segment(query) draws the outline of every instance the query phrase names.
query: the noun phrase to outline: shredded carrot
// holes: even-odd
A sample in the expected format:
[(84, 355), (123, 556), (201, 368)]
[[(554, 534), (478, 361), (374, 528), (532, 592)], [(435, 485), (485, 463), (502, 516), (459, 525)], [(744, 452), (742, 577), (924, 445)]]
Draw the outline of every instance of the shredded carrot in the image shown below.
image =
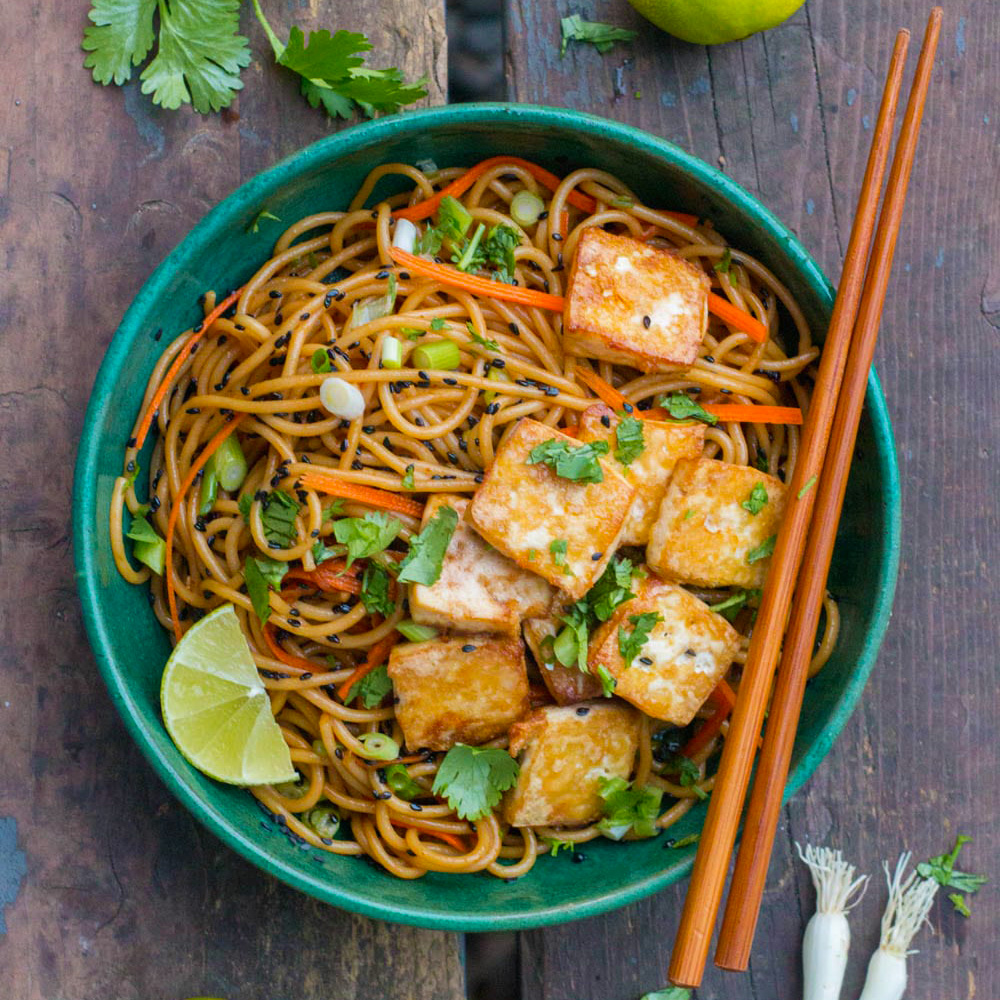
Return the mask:
[(719, 732), (723, 723), (727, 719), (735, 704), (736, 696), (729, 684), (723, 678), (709, 697), (715, 706), (715, 711), (685, 745), (681, 751), (682, 756), (691, 757), (706, 746)]
[(283, 584), (290, 582), (301, 582), (326, 592), (341, 592), (355, 594), (361, 593), (361, 584), (357, 577), (362, 569), (356, 561), (349, 569), (344, 559), (329, 559), (318, 565), (311, 572), (301, 568), (290, 570), (283, 579)]
[(213, 324), (240, 296), (242, 288), (233, 292), (219, 303), (194, 329), (190, 337), (168, 370), (163, 380), (151, 399), (135, 436), (137, 447), (141, 449), (147, 436), (156, 412), (162, 403), (174, 380), (195, 346)]
[(757, 404), (705, 404), (703, 408), (723, 422), (763, 423), (801, 425), (804, 419), (800, 408)]
[(714, 293), (709, 293), (708, 302), (709, 311), (728, 325), (742, 332), (746, 333), (754, 340), (761, 343), (767, 340), (768, 334), (767, 328), (758, 320), (726, 299)]
[(393, 826), (416, 830), (420, 834), (436, 838), (448, 844), (462, 854), (469, 854), (469, 849), (457, 835), (441, 831), (431, 830), (403, 820), (394, 816), (389, 818)]
[(580, 367), (575, 370), (576, 378), (590, 388), (601, 401), (615, 410), (622, 410), (628, 402), (623, 394), (600, 376), (588, 369)]
[(569, 229), (569, 212), (564, 210), (560, 213), (559, 220), (559, 226), (558, 233), (565, 239)]
[(387, 491), (350, 482), (320, 471), (311, 471), (301, 475), (301, 483), (304, 488), (310, 489), (329, 495), (400, 513), (417, 518), (422, 517), (424, 506), (421, 502), (398, 496)]
[(370, 649), (365, 659), (339, 687), (337, 692), (342, 701), (346, 701), (352, 687), (369, 673), (381, 665), (387, 658), (391, 649), (399, 639), (399, 632), (392, 631)]
[(179, 642), (182, 636), (177, 608), (176, 596), (173, 585), (172, 562), (173, 541), (177, 520), (186, 494), (194, 482), (198, 474), (226, 438), (230, 436), (247, 414), (234, 415), (216, 434), (208, 443), (194, 462), (181, 484), (170, 510), (165, 538), (165, 566), (164, 570), (169, 610), (175, 638)]
[(274, 634), (276, 626), (270, 622), (264, 626), (263, 633), (265, 641), (273, 657), (297, 673), (314, 673), (317, 669), (317, 665), (304, 658), (298, 657), (285, 651), (278, 643)]
[(429, 261), (392, 246), (390, 253), (399, 265), (407, 270), (433, 279), (443, 284), (486, 297), (559, 312), (563, 310), (565, 302), (563, 297), (468, 274), (450, 266)]

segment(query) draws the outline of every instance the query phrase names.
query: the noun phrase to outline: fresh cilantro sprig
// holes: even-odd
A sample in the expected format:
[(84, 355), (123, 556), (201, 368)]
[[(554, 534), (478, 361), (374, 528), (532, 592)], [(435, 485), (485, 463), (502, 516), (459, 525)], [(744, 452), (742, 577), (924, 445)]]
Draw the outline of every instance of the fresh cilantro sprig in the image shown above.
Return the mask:
[(365, 708), (370, 709), (378, 707), (386, 696), (391, 692), (393, 687), (392, 682), (388, 675), (386, 664), (382, 664), (367, 674), (353, 685), (350, 689), (346, 701), (348, 705), (355, 697), (360, 697)]
[(564, 56), (570, 41), (592, 44), (602, 55), (610, 50), (615, 42), (631, 43), (639, 35), (636, 31), (615, 26), (610, 23), (584, 20), (580, 15), (575, 14), (561, 19), (561, 34), (560, 57)]
[(599, 780), (599, 794), (603, 801), (604, 817), (598, 822), (598, 828), (613, 839), (620, 840), (630, 831), (637, 837), (651, 837), (659, 834), (654, 822), (658, 817), (663, 791), (653, 786), (636, 789), (631, 788), (630, 783), (620, 777), (608, 778), (602, 776)]
[(628, 466), (640, 456), (646, 448), (645, 444), (642, 420), (632, 416), (625, 416), (619, 422), (615, 430), (617, 447), (614, 453), (615, 458), (623, 465)]
[(451, 506), (442, 506), (419, 534), (411, 538), (409, 551), (400, 564), (400, 571), (397, 578), (400, 583), (408, 582), (432, 585), (439, 579), (445, 554), (457, 525), (458, 517), (457, 513)]
[(769, 500), (767, 490), (764, 482), (757, 482), (751, 490), (747, 499), (741, 502), (740, 506), (754, 516), (758, 515)]
[(261, 624), (265, 624), (268, 620), (271, 612), (269, 594), (270, 589), (278, 590), (283, 579), (289, 568), (289, 563), (262, 557), (248, 557), (244, 567), (244, 579), (252, 606)]
[(362, 586), (360, 598), (366, 610), (370, 613), (379, 613), (387, 617), (394, 613), (396, 606), (389, 594), (390, 580), (390, 574), (384, 567), (375, 562), (369, 562), (365, 569), (362, 579)]
[(274, 489), (261, 503), (261, 522), (264, 535), (272, 548), (288, 548), (296, 544), (298, 537), (295, 521), (300, 509), (298, 502), (287, 493), (279, 489)]
[(561, 570), (565, 574), (572, 576), (574, 575), (567, 563), (566, 557), (568, 548), (568, 541), (565, 539), (555, 539), (550, 543), (549, 550), (553, 560), (554, 565)]
[(747, 551), (746, 556), (746, 560), (747, 564), (752, 564), (769, 557), (773, 554), (776, 543), (776, 535), (772, 535), (758, 546)]
[(339, 543), (347, 546), (347, 563), (348, 567), (357, 559), (370, 557), (384, 551), (398, 535), (402, 527), (400, 520), (383, 513), (369, 513), (361, 517), (343, 518), (334, 522), (334, 536)]
[(449, 750), (439, 765), (432, 788), (433, 794), (445, 797), (449, 805), (460, 819), (477, 820), (483, 818), (499, 803), (502, 793), (514, 785), (519, 774), (519, 765), (504, 749), (473, 747), (458, 743)]
[(971, 842), (972, 838), (964, 835), (958, 835), (952, 850), (948, 853), (930, 859), (917, 865), (917, 872), (922, 878), (936, 880), (940, 885), (958, 890), (958, 892), (948, 894), (949, 899), (957, 911), (967, 918), (971, 914), (966, 900), (960, 893), (975, 894), (988, 881), (988, 877), (959, 871), (953, 867), (964, 844)]
[(542, 463), (547, 465), (560, 477), (574, 482), (591, 483), (602, 483), (605, 476), (597, 456), (605, 454), (611, 449), (608, 442), (599, 440), (580, 445), (552, 438), (532, 448), (527, 459), (528, 465)]
[(719, 613), (728, 620), (732, 622), (749, 600), (759, 600), (763, 591), (759, 589), (736, 591), (730, 596), (715, 604), (709, 605), (709, 610)]
[(623, 659), (625, 668), (631, 667), (633, 661), (648, 640), (654, 626), (663, 620), (658, 612), (647, 612), (629, 616), (628, 621), (633, 627), (632, 631), (628, 632), (623, 625), (618, 628), (618, 642), (619, 652)]
[(162, 576), (164, 572), (166, 551), (166, 545), (165, 541), (150, 524), (147, 517), (149, 510), (148, 505), (142, 505), (133, 516), (132, 522), (126, 536), (136, 544), (132, 547), (135, 558), (150, 568), (155, 574)]
[(485, 338), (478, 334), (470, 320), (466, 325), (472, 339), (474, 343), (491, 351), (500, 353), (500, 346), (496, 340)]
[(659, 405), (666, 410), (670, 417), (675, 420), (698, 420), (710, 425), (718, 424), (718, 418), (706, 410), (697, 402), (683, 392), (677, 391), (667, 395), (660, 396)]

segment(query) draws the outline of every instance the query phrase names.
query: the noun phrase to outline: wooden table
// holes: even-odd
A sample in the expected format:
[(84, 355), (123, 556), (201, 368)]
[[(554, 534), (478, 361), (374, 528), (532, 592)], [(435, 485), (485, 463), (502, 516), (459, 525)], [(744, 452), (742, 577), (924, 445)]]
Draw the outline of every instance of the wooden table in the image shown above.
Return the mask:
[[(5, 4), (0, 20), (0, 217), (4, 274), (0, 295), (0, 417), (4, 447), (0, 479), (0, 565), (6, 585), (0, 621), (0, 993), (14, 1000), (171, 1000), (202, 993), (237, 1000), (450, 1000), (466, 995), (460, 937), (375, 923), (312, 902), (246, 864), (199, 827), (169, 796), (134, 749), (104, 692), (84, 637), (73, 581), (68, 521), (73, 457), (92, 378), (122, 311), (154, 266), (211, 205), (257, 171), (334, 127), (300, 101), (293, 81), (273, 66), (263, 36), (245, 14), (256, 57), (234, 111), (207, 117), (154, 110), (133, 81), (124, 91), (91, 85), (78, 50), (87, 4)], [(813, 898), (790, 846), (797, 839), (837, 843), (867, 871), (906, 845), (920, 855), (937, 854), (958, 831), (975, 836), (969, 865), (997, 874), (997, 628), (994, 596), (1000, 588), (1000, 422), (995, 411), (1000, 327), (1000, 212), (998, 158), (1000, 17), (994, 0), (961, 0), (950, 7), (886, 317), (879, 363), (895, 421), (904, 489), (904, 554), (896, 613), (867, 698), (824, 765), (786, 811), (749, 977), (709, 972), (699, 998), (790, 1000), (801, 995), (796, 947)], [(558, 58), (558, 17), (579, 7), (540, 0), (507, 0), (510, 98), (571, 106), (640, 125), (721, 166), (794, 227), (830, 274), (837, 275), (893, 30), (902, 23), (919, 29), (927, 10), (909, 0), (813, 0), (781, 29), (712, 51), (678, 43), (641, 23), (622, 0), (586, 4), (583, 14), (641, 28), (637, 43), (604, 56), (579, 45)], [(521, 986), (529, 1000), (631, 1000), (662, 985), (683, 885), (615, 914), (520, 937)], [(998, 997), (997, 893), (987, 888), (968, 922), (941, 906), (912, 966), (913, 1000)], [(296, 23), (367, 31), (380, 62), (430, 77), (430, 101), (445, 100), (445, 16), (437, 0), (374, 0), (347, 21), (342, 4), (321, 0), (293, 12)], [(844, 996), (857, 995), (883, 896), (875, 889), (852, 917), (856, 944)]]

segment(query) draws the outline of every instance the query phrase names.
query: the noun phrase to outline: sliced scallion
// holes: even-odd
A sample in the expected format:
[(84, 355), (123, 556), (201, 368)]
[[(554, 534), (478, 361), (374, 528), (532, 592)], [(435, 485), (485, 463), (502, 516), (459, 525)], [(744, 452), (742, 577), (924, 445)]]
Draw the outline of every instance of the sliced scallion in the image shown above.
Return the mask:
[(577, 646), (577, 638), (574, 629), (567, 625), (556, 637), (552, 646), (552, 651), (557, 661), (566, 666), (574, 665), (577, 660), (578, 651)]
[(441, 200), (438, 207), (439, 224), (444, 235), (451, 239), (456, 240), (464, 236), (473, 222), (472, 216), (463, 204), (452, 196), (446, 195)]
[(359, 735), (359, 741), (362, 745), (365, 758), (373, 760), (392, 760), (399, 756), (399, 745), (390, 737), (384, 734), (375, 732), (370, 732)]
[(402, 343), (394, 337), (388, 336), (382, 341), (381, 358), (381, 367), (385, 369), (400, 369), (402, 366)]
[(214, 508), (218, 492), (219, 481), (215, 466), (215, 454), (209, 460), (204, 469), (200, 488), (198, 512), (199, 516), (204, 517)]
[(421, 344), (415, 348), (411, 355), (414, 367), (419, 369), (454, 370), (458, 368), (461, 362), (459, 348), (453, 341), (446, 339), (439, 339)]
[(218, 481), (218, 485), (223, 489), (230, 492), (240, 489), (248, 471), (248, 465), (240, 444), (235, 435), (231, 435), (224, 440), (215, 453), (209, 463), (214, 468)]
[[(490, 381), (497, 381), (509, 383), (512, 381), (503, 369), (491, 367), (486, 377)], [(498, 393), (494, 391), (486, 391), (483, 396), (484, 402), (488, 405), (492, 403), (496, 398)]]
[(510, 202), (510, 211), (512, 219), (520, 226), (525, 227), (533, 225), (537, 222), (540, 215), (544, 210), (545, 205), (541, 198), (532, 191), (525, 189), (516, 193)]
[(397, 624), (396, 628), (408, 641), (415, 642), (427, 641), (436, 638), (439, 633), (437, 629), (430, 626), (419, 624), (411, 620), (405, 620)]

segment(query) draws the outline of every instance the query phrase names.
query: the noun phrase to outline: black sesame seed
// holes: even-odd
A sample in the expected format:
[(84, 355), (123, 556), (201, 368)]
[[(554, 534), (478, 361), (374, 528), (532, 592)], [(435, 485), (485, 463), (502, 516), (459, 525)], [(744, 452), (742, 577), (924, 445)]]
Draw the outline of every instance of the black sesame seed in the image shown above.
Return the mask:
[(154, 340), (157, 341), (161, 340), (163, 332), (162, 328), (158, 328), (154, 334)]
[(442, 379), (443, 383), (450, 386), (454, 386), (458, 384), (458, 380), (454, 378), (446, 377)]
[(598, 562), (603, 556), (603, 552), (593, 552), (591, 556), (592, 561)]
[(245, 396), (249, 396), (250, 392), (249, 388), (245, 386), (240, 386), (240, 393)]
[(308, 312), (304, 312), (299, 317), (300, 321), (304, 321), (309, 319), (310, 317), (310, 313)]
[(691, 657), (695, 656), (696, 654), (694, 650), (689, 648), (685, 650), (685, 655)]
[(158, 511), (161, 506), (161, 499), (157, 496), (153, 496), (150, 501), (150, 506), (152, 513)]
[(732, 390), (727, 389), (723, 388), (720, 388), (719, 391), (720, 393), (728, 395), (732, 394)]
[(639, 662), (647, 666), (652, 665), (653, 661), (648, 657), (643, 656), (639, 658)]
[(419, 416), (414, 416), (414, 422), (416, 426), (421, 427), (425, 426), (425, 421)]
[(644, 315), (642, 318), (642, 322), (645, 329), (649, 329), (651, 325), (651, 317), (648, 315)]
[(200, 532), (206, 532), (206, 523), (202, 518), (198, 518), (194, 524), (195, 529)]
[(335, 748), (335, 755), (337, 758), (343, 760), (344, 752), (342, 747), (339, 746)]
[(419, 370), (418, 375), (422, 380), (427, 381), (429, 380), (429, 376), (424, 370)]
[(136, 437), (132, 436), (127, 441), (127, 447), (130, 448), (135, 447), (137, 443)]
[(280, 326), (283, 322), (283, 316), (280, 312), (275, 314), (274, 321), (276, 325)]
[(610, 428), (611, 421), (609, 415), (602, 415), (600, 419), (601, 424), (606, 428)]
[(422, 811), (422, 806), (416, 803), (410, 803), (410, 807), (412, 811), (418, 811), (416, 812)]
[(560, 395), (560, 391), (558, 387), (552, 386), (545, 386), (543, 390), (546, 396), (550, 397), (554, 397)]
[(387, 270), (380, 270), (375, 276), (376, 280), (380, 280), (388, 278), (390, 272)]
[(516, 323), (512, 322), (508, 323), (508, 328), (513, 335), (519, 335), (519, 329)]
[(586, 855), (582, 852), (577, 851), (573, 853), (572, 858), (573, 863), (582, 863), (586, 861)]
[[(483, 473), (479, 473), (475, 475), (474, 480), (477, 484), (483, 483), (485, 478)], [(477, 443), (478, 445), (478, 438)]]
[(185, 411), (189, 414), (200, 414), (201, 410), (197, 407), (190, 407)]
[(462, 652), (469, 653), (475, 651), (477, 647), (473, 644), (466, 644), (462, 646)]
[(716, 359), (715, 358), (715, 357), (710, 355), (706, 355), (703, 360), (710, 363), (714, 363)]
[(553, 241), (559, 242), (563, 240), (563, 236), (561, 233), (553, 232), (551, 236)]
[(495, 368), (501, 369), (505, 368), (506, 363), (504, 359), (497, 358), (492, 360), (492, 366)]
[(586, 717), (589, 713), (589, 707), (583, 706), (576, 709), (576, 714), (581, 717)]
[(489, 415), (493, 415), (497, 413), (500, 408), (499, 403), (494, 402), (486, 407), (486, 413)]
[(275, 289), (269, 290), (269, 297), (273, 299), (278, 299), (282, 297), (282, 292)]

